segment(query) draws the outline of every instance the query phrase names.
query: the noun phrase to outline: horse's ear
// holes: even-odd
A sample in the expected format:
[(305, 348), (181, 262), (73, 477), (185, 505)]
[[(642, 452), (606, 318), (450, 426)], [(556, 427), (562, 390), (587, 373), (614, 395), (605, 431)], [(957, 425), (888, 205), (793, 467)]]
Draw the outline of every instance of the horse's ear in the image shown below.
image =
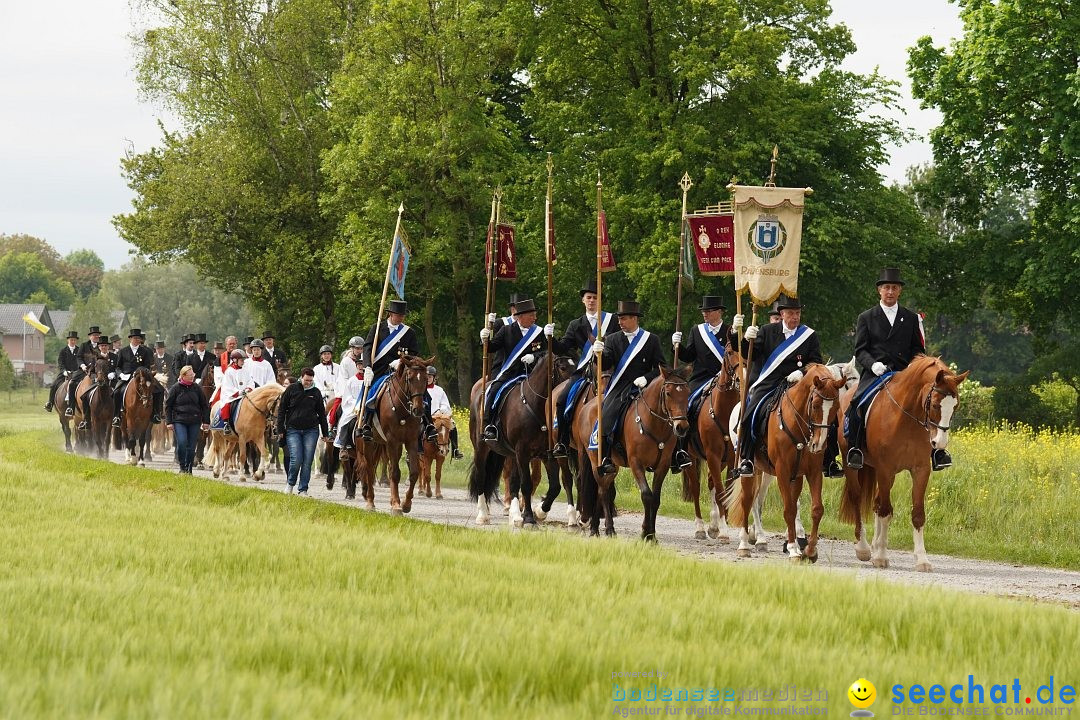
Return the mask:
[(662, 377), (666, 380), (673, 371), (672, 367), (662, 364), (659, 367)]
[(814, 384), (817, 389), (821, 389), (825, 384), (827, 380), (818, 375), (812, 375)]
[(970, 373), (970, 369), (960, 374), (955, 376), (955, 380), (957, 385), (958, 385), (965, 381)]
[(687, 364), (677, 370), (676, 373), (681, 379), (686, 380), (689, 378), (692, 373), (693, 369), (693, 364)]

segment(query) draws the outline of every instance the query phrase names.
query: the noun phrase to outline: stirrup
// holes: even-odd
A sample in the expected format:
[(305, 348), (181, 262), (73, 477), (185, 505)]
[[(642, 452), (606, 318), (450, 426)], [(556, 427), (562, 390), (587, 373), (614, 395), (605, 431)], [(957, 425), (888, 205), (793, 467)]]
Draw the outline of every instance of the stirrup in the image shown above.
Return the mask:
[(457, 459), (463, 459), (464, 456), (460, 449), (456, 448), (452, 451), (452, 458)]
[(864, 463), (864, 457), (861, 449), (852, 446), (847, 453), (846, 462), (847, 466), (857, 470), (862, 468)]
[(679, 469), (687, 467), (692, 464), (691, 458), (688, 452), (682, 449), (677, 449), (674, 453), (672, 459), (672, 468), (678, 467)]
[(740, 477), (753, 477), (754, 473), (754, 462), (748, 459), (743, 459), (738, 466), (737, 472)]
[(77, 429), (80, 430), (88, 430), (89, 428), (89, 423), (87, 420), (83, 420), (77, 425)]
[(111, 423), (113, 427), (120, 427), (120, 418), (121, 417), (117, 416), (112, 419), (112, 423)]
[(598, 465), (597, 470), (600, 475), (607, 475), (616, 473), (618, 469), (616, 465), (612, 462), (610, 458), (604, 458), (602, 462)]
[(830, 459), (825, 465), (823, 469), (823, 475), (828, 478), (836, 478), (844, 476), (843, 470), (835, 459)]
[(553, 447), (550, 455), (554, 458), (563, 458), (568, 456), (568, 451), (566, 446), (563, 442), (558, 442)]
[(73, 417), (74, 415), (74, 408), (69, 406), (65, 410), (65, 416), (68, 417)]
[(52, 402), (47, 402), (43, 407), (46, 412), (52, 412), (53, 408), (53, 406)]
[(373, 434), (371, 428), (369, 424), (366, 423), (361, 426), (360, 433), (361, 438), (366, 442), (370, 442), (373, 441)]
[(153, 424), (159, 424), (163, 421), (160, 415), (155, 413), (152, 417), (152, 420), (151, 418)]
[(498, 440), (498, 428), (494, 424), (490, 424), (485, 427), (483, 434), (483, 439), (490, 441)]
[(931, 458), (933, 471), (940, 471), (952, 466), (953, 462), (949, 453), (943, 448), (937, 448), (932, 451)]

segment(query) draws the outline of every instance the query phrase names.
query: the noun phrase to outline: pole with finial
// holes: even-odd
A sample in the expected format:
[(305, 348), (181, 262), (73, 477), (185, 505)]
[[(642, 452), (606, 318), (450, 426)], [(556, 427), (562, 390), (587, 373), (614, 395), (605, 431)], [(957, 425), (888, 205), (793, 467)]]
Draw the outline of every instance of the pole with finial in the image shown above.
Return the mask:
[[(596, 339), (602, 341), (604, 337), (602, 310), (603, 305), (602, 300), (603, 236), (602, 195), (602, 185), (599, 169), (597, 175), (596, 193), (597, 201), (597, 242), (596, 246), (597, 278), (597, 332)], [(603, 451), (603, 403), (604, 389), (602, 379), (602, 372), (603, 358), (602, 353), (596, 355), (597, 428), (597, 464), (602, 463), (604, 458)]]
[[(686, 235), (685, 228), (687, 213), (687, 197), (689, 189), (693, 184), (688, 172), (685, 172), (678, 184), (682, 191), (682, 209), (681, 214), (678, 270), (677, 289), (677, 299), (675, 331), (681, 330), (681, 307), (684, 265)], [(679, 344), (675, 344), (673, 350), (673, 367), (677, 369), (679, 365)]]
[[(492, 299), (494, 288), (494, 266), (497, 254), (497, 230), (502, 194), (501, 187), (496, 187), (493, 193), (487, 238), (485, 259), (486, 267), (486, 291), (483, 327), (491, 330), (489, 319), (491, 312)], [(486, 390), (490, 359), (489, 348), (489, 340), (483, 341), (482, 370), (482, 384), (479, 408), (479, 426), (481, 433), (486, 426), (484, 419), (486, 404)]]
[[(402, 201), (399, 207), (384, 283), (372, 342), (365, 368), (372, 368), (379, 346), (379, 338), (388, 291), (394, 256), (394, 250), (399, 239), (404, 208)], [(366, 402), (370, 389), (370, 384), (365, 381), (363, 396)], [(365, 370), (365, 375), (369, 374)]]
[[(545, 209), (545, 250), (547, 266), (547, 324), (551, 325), (553, 321), (553, 278), (554, 254), (552, 205), (553, 183), (553, 164), (552, 153), (548, 152), (546, 164), (547, 172), (547, 183)], [(553, 339), (549, 335), (547, 342), (548, 369), (547, 374), (547, 411), (545, 421), (547, 433), (547, 449), (549, 454), (553, 446), (553, 433), (554, 401), (552, 394), (553, 374), (555, 370), (553, 351)]]
[(766, 182), (765, 187), (776, 187), (775, 180), (775, 174), (778, 155), (778, 146), (774, 144), (774, 146), (771, 159), (769, 180)]

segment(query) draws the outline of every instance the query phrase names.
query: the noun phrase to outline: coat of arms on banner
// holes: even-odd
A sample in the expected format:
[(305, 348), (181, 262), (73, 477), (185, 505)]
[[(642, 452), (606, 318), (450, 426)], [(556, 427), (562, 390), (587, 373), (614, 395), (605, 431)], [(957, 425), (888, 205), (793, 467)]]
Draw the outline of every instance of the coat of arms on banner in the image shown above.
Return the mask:
[(752, 252), (766, 264), (783, 251), (787, 241), (787, 231), (777, 215), (760, 214), (756, 222), (751, 227), (747, 238)]

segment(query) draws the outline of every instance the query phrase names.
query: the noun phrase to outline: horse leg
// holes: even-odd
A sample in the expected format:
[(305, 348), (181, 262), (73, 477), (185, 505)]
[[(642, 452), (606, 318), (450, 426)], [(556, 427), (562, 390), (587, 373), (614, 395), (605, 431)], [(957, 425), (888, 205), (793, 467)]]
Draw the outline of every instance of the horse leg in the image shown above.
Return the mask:
[(725, 454), (722, 458), (710, 457), (706, 458), (708, 473), (708, 482), (710, 502), (710, 523), (708, 529), (708, 535), (712, 538), (720, 538), (723, 543), (728, 541), (726, 514), (720, 510), (720, 503), (725, 493), (723, 482), (726, 467), (725, 460), (730, 453), (725, 445)]
[(783, 511), (786, 527), (786, 550), (790, 560), (797, 562), (802, 560), (802, 552), (799, 544), (796, 540), (796, 523), (798, 516), (798, 499), (801, 494), (803, 481), (801, 474), (788, 482), (780, 479), (789, 476), (790, 469), (778, 463), (776, 468), (778, 472), (778, 485), (783, 501)]
[[(522, 497), (523, 513), (523, 524), (535, 528), (537, 521), (537, 515), (532, 508), (532, 497), (539, 478), (539, 471), (534, 478), (532, 464), (526, 453), (519, 453), (517, 460), (518, 465), (522, 472), (520, 493)], [(556, 495), (558, 491), (557, 478), (553, 478), (549, 474), (549, 492), (553, 483)], [(547, 513), (541, 509), (545, 518)]]
[(760, 482), (754, 499), (753, 510), (753, 541), (757, 550), (763, 552), (767, 551), (767, 542), (762, 520), (763, 506), (764, 502), (769, 486), (775, 478), (773, 475), (762, 472)]
[[(608, 486), (599, 490), (598, 494), (602, 500), (603, 510), (605, 518), (605, 536), (613, 538), (617, 535), (614, 527), (615, 505), (615, 484), (614, 477), (609, 479)], [(598, 508), (596, 514), (599, 515)]]
[[(441, 478), (442, 468), (445, 458), (444, 456), (440, 455), (435, 458), (435, 469), (436, 493), (435, 495), (436, 499), (444, 499), (441, 490)], [(430, 490), (430, 484), (428, 489)]]
[[(629, 468), (637, 484), (643, 507), (642, 539), (655, 542), (655, 528), (654, 523), (655, 513), (653, 509), (654, 503), (658, 505), (658, 498), (654, 497), (653, 491), (650, 487), (644, 466), (636, 459), (630, 459)], [(614, 486), (614, 478), (610, 484)], [(629, 449), (626, 454), (630, 454)]]
[(542, 462), (543, 468), (547, 475), (548, 481), (548, 489), (541, 501), (540, 507), (536, 512), (536, 516), (539, 521), (544, 521), (558, 496), (560, 491), (560, 467), (557, 459), (546, 456)]
[(820, 521), (824, 513), (822, 498), (822, 490), (823, 478), (819, 467), (817, 471), (812, 469), (807, 479), (811, 497), (811, 518), (812, 522), (810, 535), (805, 550), (805, 556), (812, 562), (816, 562), (818, 557), (817, 548)]
[(911, 472), (912, 480), (912, 509), (911, 518), (913, 529), (913, 542), (916, 570), (920, 572), (932, 572), (932, 566), (926, 553), (924, 537), (925, 523), (925, 494), (930, 475), (929, 469), (924, 466)]
[(414, 445), (410, 445), (407, 450), (406, 457), (409, 470), (409, 484), (404, 502), (402, 504), (402, 512), (409, 513), (411, 509), (414, 492), (420, 473), (420, 467), (419, 454)]
[(420, 492), (429, 498), (432, 497), (431, 486), (431, 470), (432, 458), (425, 451), (420, 457)]
[(668, 473), (670, 465), (670, 458), (666, 461), (662, 459), (658, 467), (654, 470), (651, 493), (653, 503), (650, 509), (647, 511), (649, 515), (649, 523), (651, 532), (649, 536), (643, 536), (643, 539), (656, 543), (657, 542), (656, 531), (656, 521), (662, 497), (662, 487)]
[(875, 501), (875, 531), (871, 546), (871, 561), (874, 567), (888, 569), (887, 546), (888, 528), (892, 518), (892, 510), (890, 494), (893, 481), (892, 477), (878, 469), (871, 468), (871, 476), (881, 474), (877, 479), (877, 495)]
[(706, 538), (705, 526), (702, 519), (700, 507), (700, 474), (701, 468), (700, 461), (696, 458), (692, 458), (691, 465), (684, 469), (682, 476), (683, 492), (683, 500), (692, 500), (695, 512), (695, 539), (702, 540)]
[(332, 490), (335, 483), (335, 474), (337, 467), (340, 452), (338, 448), (331, 443), (328, 443), (325, 452), (327, 468), (327, 477), (326, 484), (327, 490)]

